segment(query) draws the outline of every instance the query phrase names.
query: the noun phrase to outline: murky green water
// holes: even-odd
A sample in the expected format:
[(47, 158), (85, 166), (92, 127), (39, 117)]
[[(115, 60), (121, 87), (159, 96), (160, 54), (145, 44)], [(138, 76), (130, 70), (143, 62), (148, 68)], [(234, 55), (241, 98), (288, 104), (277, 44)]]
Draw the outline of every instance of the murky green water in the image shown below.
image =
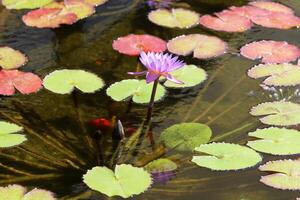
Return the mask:
[[(259, 62), (248, 60), (235, 54), (241, 46), (252, 41), (264, 39), (283, 40), (300, 47), (300, 29), (285, 30), (269, 29), (257, 26), (244, 33), (234, 34), (211, 31), (199, 26), (188, 30), (173, 30), (156, 26), (147, 20), (148, 8), (139, 0), (111, 0), (106, 5), (99, 7), (96, 14), (72, 26), (65, 26), (57, 30), (28, 28), (21, 21), (22, 11), (9, 11), (0, 6), (0, 44), (10, 46), (20, 50), (29, 56), (30, 62), (22, 70), (35, 72), (42, 77), (52, 71), (61, 68), (80, 68), (96, 73), (104, 79), (107, 85), (131, 77), (126, 73), (136, 68), (136, 58), (122, 55), (114, 51), (111, 46), (113, 39), (131, 33), (146, 33), (155, 35), (167, 40), (182, 34), (201, 33), (217, 36), (229, 43), (231, 53), (208, 61), (186, 58), (186, 62), (198, 65), (207, 70), (209, 77), (204, 84), (190, 89), (178, 90), (170, 90), (164, 101), (155, 104), (153, 123), (153, 132), (156, 139), (163, 129), (180, 121), (207, 123), (213, 130), (213, 140), (245, 144), (248, 139), (247, 133), (263, 125), (256, 118), (249, 115), (249, 108), (261, 102), (275, 100), (275, 96), (261, 89), (258, 81), (246, 77), (246, 70)], [(39, 187), (53, 191), (62, 199), (109, 199), (100, 194), (89, 190), (81, 181), (82, 173), (98, 164), (95, 152), (90, 150), (83, 141), (82, 132), (72, 97), (68, 95), (59, 95), (43, 90), (36, 94), (28, 96), (17, 95), (13, 97), (1, 97), (0, 119), (12, 121), (23, 126), (30, 141), (19, 147), (0, 150), (0, 184), (4, 186), (15, 182), (29, 187)], [(235, 172), (214, 172), (204, 168), (197, 167), (190, 162), (191, 154), (179, 155), (172, 151), (167, 153), (167, 157), (174, 156), (181, 165), (177, 177), (166, 184), (156, 184), (144, 194), (134, 197), (134, 199), (180, 199), (191, 200), (195, 199), (210, 200), (258, 200), (272, 199), (276, 200), (295, 199), (300, 193), (273, 189), (264, 185), (259, 182), (260, 176), (266, 174), (253, 168)], [(113, 116), (120, 118), (126, 127), (138, 127), (146, 113), (145, 106), (114, 102), (102, 91), (95, 94), (77, 94), (78, 109), (83, 122), (99, 117), (111, 118)], [(191, 5), (193, 10), (203, 14), (221, 10), (231, 5), (242, 5), (248, 2), (240, 0), (191, 0), (186, 2)], [(300, 17), (300, 0), (281, 0), (280, 2), (293, 8)], [(293, 96), (294, 88), (290, 88), (278, 93), (280, 99), (291, 97), (296, 102), (300, 100), (298, 96)], [(276, 158), (264, 155), (263, 163)], [(149, 147), (142, 150), (150, 154)]]

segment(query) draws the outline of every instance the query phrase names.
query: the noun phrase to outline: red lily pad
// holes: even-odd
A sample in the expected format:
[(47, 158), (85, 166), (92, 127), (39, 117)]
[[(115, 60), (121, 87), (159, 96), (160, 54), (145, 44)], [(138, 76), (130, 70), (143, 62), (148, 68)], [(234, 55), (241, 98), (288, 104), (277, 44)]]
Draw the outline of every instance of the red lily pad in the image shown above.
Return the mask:
[(279, 3), (266, 1), (256, 1), (254, 2), (250, 2), (249, 4), (256, 7), (267, 10), (274, 12), (279, 12), (288, 14), (292, 14), (295, 12), (292, 9)]
[(224, 11), (217, 13), (215, 13), (215, 16), (209, 15), (205, 15), (201, 17), (200, 18), (200, 24), (208, 28), (219, 31), (232, 32), (243, 32), (251, 28), (253, 24), (250, 20), (246, 17), (241, 16), (229, 11), (225, 10)]
[(15, 87), (20, 93), (24, 94), (28, 94), (36, 92), (42, 87), (42, 80), (36, 75), (32, 73), (17, 71), (19, 70), (1, 70), (0, 73), (0, 94), (9, 96), (14, 94), (15, 92)]
[(0, 47), (0, 66), (4, 69), (13, 69), (18, 68), (26, 64), (28, 60), (26, 56), (19, 51), (13, 49), (9, 47)]
[(119, 38), (113, 42), (113, 49), (123, 54), (134, 56), (138, 55), (142, 52), (162, 52), (166, 50), (167, 49), (165, 41), (157, 37), (149, 35), (139, 35), (132, 34)]
[(286, 42), (282, 41), (267, 41), (263, 40), (263, 41), (254, 42), (247, 44), (242, 47), (240, 51), (243, 56), (252, 60), (259, 59), (261, 58), (263, 63), (284, 63), (293, 61), (297, 59), (300, 55), (300, 49), (297, 47)]

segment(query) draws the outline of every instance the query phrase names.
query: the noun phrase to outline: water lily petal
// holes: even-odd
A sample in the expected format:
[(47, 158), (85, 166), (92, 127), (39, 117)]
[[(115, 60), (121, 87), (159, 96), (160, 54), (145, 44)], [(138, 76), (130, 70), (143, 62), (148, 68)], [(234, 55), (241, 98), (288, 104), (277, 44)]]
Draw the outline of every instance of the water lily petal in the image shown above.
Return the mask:
[(183, 84), (185, 83), (181, 81), (176, 79), (175, 77), (170, 74), (167, 74), (163, 76), (167, 78), (166, 79), (175, 83), (179, 84)]
[(147, 84), (153, 81), (154, 81), (159, 78), (160, 75), (156, 73), (148, 72), (146, 76), (146, 80)]
[(132, 75), (139, 76), (147, 74), (147, 71), (143, 71), (141, 72), (128, 72), (129, 75)]

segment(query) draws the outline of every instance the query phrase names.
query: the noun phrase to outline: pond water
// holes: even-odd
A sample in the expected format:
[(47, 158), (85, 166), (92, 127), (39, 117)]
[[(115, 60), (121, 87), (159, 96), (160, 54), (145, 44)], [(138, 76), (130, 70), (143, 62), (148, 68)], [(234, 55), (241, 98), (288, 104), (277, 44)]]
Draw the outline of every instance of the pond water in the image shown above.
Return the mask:
[[(263, 126), (258, 119), (249, 114), (249, 109), (258, 103), (289, 98), (295, 103), (300, 100), (294, 93), (296, 88), (291, 87), (271, 93), (263, 90), (259, 85), (260, 82), (247, 77), (246, 70), (260, 62), (249, 60), (237, 54), (241, 46), (250, 42), (264, 39), (283, 40), (300, 47), (300, 29), (280, 30), (257, 26), (243, 33), (226, 33), (209, 30), (200, 26), (185, 30), (162, 28), (148, 21), (147, 14), (150, 10), (141, 0), (111, 0), (104, 5), (99, 7), (94, 15), (71, 26), (66, 26), (56, 29), (41, 29), (26, 27), (21, 20), (24, 11), (12, 11), (0, 6), (0, 43), (20, 50), (29, 56), (29, 62), (22, 70), (34, 72), (43, 77), (54, 70), (63, 68), (82, 69), (95, 73), (102, 77), (107, 85), (130, 77), (127, 72), (136, 69), (137, 58), (122, 55), (112, 49), (112, 40), (131, 33), (141, 34), (146, 33), (158, 36), (166, 40), (183, 34), (200, 33), (216, 36), (229, 43), (230, 53), (211, 60), (202, 60), (185, 57), (185, 62), (200, 66), (208, 72), (208, 78), (203, 84), (189, 89), (177, 90), (168, 90), (168, 94), (163, 101), (156, 103), (153, 114), (152, 129), (155, 142), (163, 130), (171, 125), (182, 122), (198, 122), (208, 124), (213, 130), (212, 140), (244, 144), (249, 140), (247, 133)], [(58, 95), (42, 89), (39, 93), (28, 95), (16, 95), (12, 97), (1, 97), (0, 118), (24, 126), (29, 141), (15, 148), (0, 149), (0, 184), (4, 186), (15, 183), (30, 187), (37, 187), (53, 191), (59, 199), (119, 199), (118, 197), (110, 198), (89, 189), (82, 181), (82, 176), (87, 170), (101, 163), (97, 157), (97, 151), (84, 142), (82, 131), (94, 131), (86, 122), (99, 117), (110, 119), (114, 116), (122, 121), (124, 127), (139, 127), (146, 114), (146, 106), (113, 101), (102, 90), (94, 94), (76, 94), (77, 105), (71, 95)], [(218, 172), (198, 167), (190, 161), (193, 154), (180, 154), (170, 150), (165, 156), (175, 159), (180, 164), (177, 176), (165, 184), (156, 184), (143, 194), (134, 197), (131, 199), (180, 199), (227, 200), (294, 199), (300, 196), (298, 192), (278, 190), (266, 186), (259, 182), (260, 176), (268, 174), (260, 171), (255, 167), (235, 172)], [(220, 11), (232, 5), (243, 5), (249, 2), (245, 0), (186, 0), (192, 9), (202, 14)], [(278, 1), (294, 9), (296, 14), (300, 17), (300, 0), (282, 0)], [(139, 150), (137, 156), (145, 153), (149, 155), (152, 151), (147, 142)], [(105, 157), (111, 157), (111, 147), (101, 146)], [(263, 162), (279, 158), (263, 154)]]

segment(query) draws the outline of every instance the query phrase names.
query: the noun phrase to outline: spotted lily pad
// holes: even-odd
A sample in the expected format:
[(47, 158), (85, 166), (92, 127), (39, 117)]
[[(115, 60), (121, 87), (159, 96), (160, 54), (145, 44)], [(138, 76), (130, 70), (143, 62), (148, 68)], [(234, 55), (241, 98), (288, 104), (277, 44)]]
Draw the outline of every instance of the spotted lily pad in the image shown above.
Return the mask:
[(26, 64), (27, 62), (28, 61), (26, 56), (19, 51), (13, 49), (9, 47), (0, 47), (0, 66), (4, 69), (13, 69), (18, 68)]
[(275, 155), (286, 155), (299, 154), (300, 152), (300, 132), (296, 130), (283, 128), (269, 127), (271, 128), (259, 129), (253, 132), (249, 133), (249, 136), (259, 138), (258, 140), (250, 141), (246, 144), (250, 147), (257, 151), (258, 151)]
[(149, 13), (148, 18), (150, 21), (158, 25), (167, 27), (172, 28), (181, 28), (181, 29), (185, 28), (189, 28), (199, 23), (199, 14), (195, 12), (188, 10), (180, 8), (169, 10), (164, 9), (160, 9), (152, 11)]
[(175, 38), (169, 41), (167, 45), (169, 51), (175, 54), (185, 56), (193, 53), (193, 56), (200, 59), (205, 59), (215, 57), (221, 55), (225, 53), (227, 49), (227, 43), (216, 37), (199, 34), (191, 34), (189, 35), (183, 35)]
[(262, 157), (258, 153), (251, 149), (247, 147), (235, 144), (227, 143), (212, 143), (208, 144), (204, 144), (199, 146), (195, 148), (195, 151), (210, 155), (193, 156), (192, 162), (196, 163), (199, 166), (208, 168), (214, 170), (218, 170), (222, 171), (229, 170), (237, 170), (246, 168), (251, 167), (257, 164), (262, 161)]
[(289, 64), (285, 63), (286, 64), (266, 64), (264, 65), (262, 64), (255, 66), (248, 71), (248, 75), (252, 78), (258, 78), (267, 77), (263, 82), (264, 85), (275, 86), (292, 86), (300, 84), (300, 66), (298, 65)]
[(36, 92), (42, 87), (42, 82), (40, 78), (36, 75), (32, 73), (17, 71), (19, 70), (1, 70), (0, 73), (0, 94), (9, 96), (14, 94), (15, 92), (15, 87), (20, 93), (24, 94), (28, 94)]
[[(116, 101), (122, 101), (132, 96), (132, 100), (136, 103), (141, 103), (139, 104), (148, 103), (150, 100), (153, 84), (153, 82), (149, 84), (147, 84), (145, 80), (127, 79), (113, 84), (108, 88), (106, 92), (108, 96), (109, 96)], [(156, 92), (155, 101), (157, 101), (161, 99), (165, 94), (166, 93), (164, 87), (162, 87), (159, 83)]]
[(300, 123), (300, 105), (295, 103), (283, 101), (276, 101), (274, 102), (268, 102), (260, 104), (256, 106), (251, 109), (250, 114), (254, 116), (265, 116), (261, 118), (260, 117), (260, 121), (265, 124), (271, 125), (282, 126), (296, 125)]
[(133, 195), (137, 195), (147, 190), (150, 186), (152, 182), (150, 174), (142, 168), (134, 167), (130, 165), (123, 164), (121, 165), (116, 165), (114, 172), (106, 167), (95, 167), (88, 171), (83, 177), (83, 182), (89, 186), (92, 189), (100, 192), (105, 194), (110, 197), (113, 196), (120, 196), (124, 198), (128, 198)]
[(178, 150), (179, 151), (192, 151), (193, 149), (201, 144), (205, 144), (205, 143), (209, 142), (210, 138), (211, 138), (212, 132), (211, 130), (207, 125), (199, 123), (179, 123), (181, 124), (176, 124), (166, 129), (162, 132), (160, 136), (160, 140), (169, 148)]
[(2, 0), (2, 4), (8, 9), (30, 9), (39, 8), (54, 1), (55, 0)]
[(52, 192), (46, 190), (38, 189), (34, 189), (26, 193), (26, 188), (22, 186), (18, 185), (10, 185), (6, 187), (0, 187), (0, 199), (11, 200), (56, 200)]
[(293, 61), (297, 59), (300, 55), (300, 49), (296, 46), (286, 43), (288, 42), (280, 41), (267, 41), (263, 40), (263, 41), (254, 42), (247, 44), (241, 48), (241, 54), (245, 57), (253, 60), (258, 59), (262, 59), (262, 62), (267, 63), (285, 63)]
[(27, 140), (24, 134), (17, 134), (23, 130), (23, 128), (15, 124), (10, 123), (2, 121), (0, 121), (0, 147), (10, 147), (18, 145), (22, 143)]
[(174, 88), (180, 88), (191, 87), (199, 84), (206, 80), (207, 76), (207, 73), (201, 68), (196, 67), (198, 66), (192, 65), (185, 65), (185, 66), (175, 71), (170, 73), (170, 74), (178, 80), (180, 80), (185, 84), (175, 84), (174, 82), (170, 81), (167, 80), (164, 84), (164, 86)]
[(265, 184), (272, 187), (279, 189), (286, 190), (300, 190), (300, 175), (299, 177), (300, 171), (300, 161), (298, 160), (279, 160), (275, 161), (271, 161), (265, 164), (260, 166), (259, 169), (261, 171), (265, 171), (278, 172), (276, 173), (264, 176), (261, 177), (260, 181)]
[(44, 78), (43, 83), (44, 87), (49, 90), (55, 93), (62, 94), (70, 94), (75, 88), (85, 93), (93, 93), (101, 89), (104, 85), (104, 84), (103, 80), (96, 75), (92, 73), (84, 71), (85, 70), (76, 70), (65, 69), (61, 70), (57, 70), (51, 73)]

